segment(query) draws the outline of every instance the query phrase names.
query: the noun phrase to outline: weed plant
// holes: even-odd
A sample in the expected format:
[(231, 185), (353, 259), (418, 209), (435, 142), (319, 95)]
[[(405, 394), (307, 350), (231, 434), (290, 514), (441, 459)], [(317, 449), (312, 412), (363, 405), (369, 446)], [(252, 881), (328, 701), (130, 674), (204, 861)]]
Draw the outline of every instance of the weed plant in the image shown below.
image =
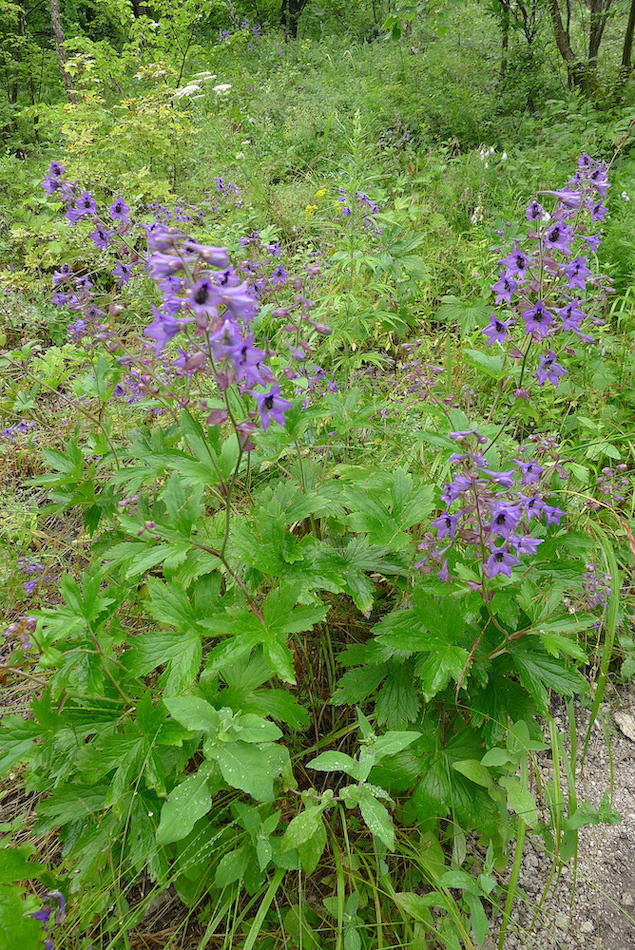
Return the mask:
[[(494, 88), (467, 98), (468, 78), (442, 110), (412, 98), (421, 77), (388, 47), (282, 42), (237, 23), (205, 62), (199, 49), (163, 74), (145, 62), (136, 92), (111, 113), (107, 72), (92, 49), (77, 58), (79, 106), (50, 114), (50, 129), (67, 130), (67, 154), (43, 175), (24, 171), (5, 246), (11, 307), (53, 283), (52, 300), (4, 322), (2, 467), (21, 492), (2, 524), (8, 612), (1, 677), (30, 691), (29, 713), (7, 709), (0, 732), (0, 768), (9, 790), (24, 788), (35, 808), (17, 808), (2, 826), (0, 917), (8, 947), (125, 948), (154, 920), (165, 946), (386, 948), (483, 946), (488, 933), (505, 947), (526, 835), (540, 836), (554, 869), (574, 857), (580, 826), (618, 819), (607, 797), (597, 809), (575, 797), (575, 760), (561, 764), (571, 779), (566, 800), (557, 782), (538, 795), (528, 780), (536, 756), (549, 747), (560, 764), (551, 702), (581, 696), (595, 719), (611, 669), (632, 675), (633, 651), (624, 583), (632, 552), (632, 301), (627, 293), (630, 203), (621, 195), (630, 159), (608, 161), (625, 133), (623, 115), (592, 135), (597, 157), (580, 148), (592, 118), (555, 126), (541, 148), (481, 137)], [(392, 64), (395, 75), (380, 112), (375, 82)], [(450, 57), (429, 77), (447, 90)]]

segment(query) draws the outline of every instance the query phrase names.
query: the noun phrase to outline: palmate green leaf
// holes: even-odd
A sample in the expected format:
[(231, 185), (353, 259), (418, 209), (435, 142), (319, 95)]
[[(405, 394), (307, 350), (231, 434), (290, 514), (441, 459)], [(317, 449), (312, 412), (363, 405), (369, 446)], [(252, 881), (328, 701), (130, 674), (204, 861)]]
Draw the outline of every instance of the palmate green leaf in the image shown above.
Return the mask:
[(177, 695), (195, 680), (200, 668), (202, 656), (202, 644), (200, 634), (191, 630), (187, 632), (179, 631), (175, 632), (157, 630), (139, 636), (133, 639), (131, 647), (123, 655), (123, 661), (134, 675), (144, 675), (166, 663), (167, 673), (165, 685), (165, 692), (167, 696)]
[(208, 748), (207, 755), (218, 763), (223, 777), (229, 786), (244, 791), (260, 801), (270, 802), (274, 799), (273, 782), (279, 776), (289, 757), (287, 749), (282, 746), (270, 743), (255, 745), (238, 741)]
[(331, 700), (332, 705), (339, 705), (348, 704), (353, 705), (362, 702), (374, 693), (390, 671), (387, 663), (382, 663), (378, 665), (368, 665), (347, 671), (338, 682), (338, 687)]
[(533, 695), (543, 710), (547, 710), (549, 702), (548, 690), (552, 689), (563, 695), (567, 696), (588, 691), (588, 682), (579, 672), (569, 670), (564, 666), (564, 661), (540, 653), (536, 650), (531, 651), (530, 646), (520, 641), (510, 651), (511, 659), (518, 672), (522, 684), (529, 693)]
[(434, 651), (429, 656), (419, 659), (415, 666), (415, 674), (419, 677), (421, 690), (426, 701), (428, 702), (446, 687), (450, 679), (458, 683), (465, 669), (469, 656), (468, 651), (460, 647), (450, 645), (440, 639), (427, 648)]
[(162, 806), (159, 827), (157, 831), (157, 839), (161, 844), (166, 845), (185, 838), (193, 828), (196, 821), (208, 813), (212, 805), (212, 796), (208, 781), (209, 777), (209, 766), (204, 766), (195, 774), (189, 776), (169, 793), (168, 801)]
[(17, 763), (29, 757), (36, 738), (40, 733), (40, 726), (31, 720), (25, 721), (22, 717), (11, 715), (3, 718), (0, 734), (0, 776), (4, 774)]
[(400, 663), (393, 668), (377, 695), (375, 711), (378, 725), (386, 724), (391, 729), (403, 728), (407, 723), (415, 720), (421, 707), (420, 695), (415, 686), (411, 664), (407, 663)]
[(216, 709), (203, 699), (191, 696), (164, 698), (164, 704), (171, 716), (192, 732), (196, 733), (201, 731), (210, 736), (216, 736), (221, 724), (221, 717)]
[(0, 884), (4, 884), (22, 881), (37, 879), (47, 870), (46, 866), (36, 861), (29, 860), (35, 852), (35, 846), (26, 844), (19, 847), (0, 847)]

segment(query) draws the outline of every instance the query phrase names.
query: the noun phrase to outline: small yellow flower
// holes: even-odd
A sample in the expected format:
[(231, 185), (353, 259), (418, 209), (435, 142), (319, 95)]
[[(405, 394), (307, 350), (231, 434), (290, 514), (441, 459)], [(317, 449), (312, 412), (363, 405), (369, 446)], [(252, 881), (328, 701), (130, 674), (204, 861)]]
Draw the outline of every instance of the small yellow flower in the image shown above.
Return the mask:
[(321, 188), (314, 195), (315, 199), (321, 199), (326, 193), (326, 188)]
[(305, 216), (306, 220), (308, 220), (313, 212), (317, 210), (318, 206), (310, 204), (306, 206)]

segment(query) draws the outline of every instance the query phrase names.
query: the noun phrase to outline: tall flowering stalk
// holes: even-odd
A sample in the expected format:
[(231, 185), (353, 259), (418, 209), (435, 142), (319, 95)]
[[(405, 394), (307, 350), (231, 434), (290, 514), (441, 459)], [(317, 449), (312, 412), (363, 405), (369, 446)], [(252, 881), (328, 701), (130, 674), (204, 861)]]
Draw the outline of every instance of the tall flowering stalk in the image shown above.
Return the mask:
[[(537, 199), (525, 209), (529, 227), (525, 241), (515, 240), (509, 252), (499, 260), (500, 278), (491, 286), (499, 305), (506, 304), (505, 313), (493, 312), (488, 325), (482, 331), (489, 346), (502, 346), (517, 365), (515, 399), (528, 399), (531, 377), (541, 387), (548, 383), (557, 388), (568, 370), (559, 362), (562, 352), (574, 355), (573, 342), (594, 343), (593, 336), (584, 331), (585, 324), (600, 325), (596, 304), (605, 291), (605, 279), (595, 275), (589, 265), (589, 254), (597, 252), (602, 236), (594, 230), (607, 214), (604, 200), (608, 187), (607, 166), (584, 154), (572, 179), (561, 190), (543, 192), (556, 201), (550, 214)], [(494, 444), (476, 430), (450, 434), (464, 450), (451, 456), (450, 462), (459, 469), (453, 480), (446, 483), (440, 496), (445, 508), (431, 524), (433, 531), (426, 534), (420, 548), (427, 553), (417, 566), (424, 572), (436, 570), (441, 581), (451, 581), (451, 566), (466, 556), (475, 570), (467, 585), (490, 600), (493, 581), (501, 575), (511, 578), (514, 570), (525, 570), (524, 559), (535, 555), (550, 525), (559, 525), (565, 511), (548, 503), (548, 479), (554, 470), (565, 473), (558, 461), (539, 465), (538, 454), (528, 455), (529, 446), (507, 471), (491, 471), (484, 454)]]

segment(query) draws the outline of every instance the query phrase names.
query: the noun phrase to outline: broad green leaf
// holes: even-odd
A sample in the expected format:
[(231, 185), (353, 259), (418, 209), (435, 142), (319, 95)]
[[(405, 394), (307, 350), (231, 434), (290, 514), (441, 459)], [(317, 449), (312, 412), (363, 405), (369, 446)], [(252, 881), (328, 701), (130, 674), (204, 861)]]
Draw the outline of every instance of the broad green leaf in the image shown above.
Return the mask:
[(426, 658), (418, 660), (414, 670), (419, 677), (421, 689), (424, 697), (428, 703), (437, 693), (443, 690), (451, 679), (458, 683), (465, 669), (469, 655), (466, 649), (455, 646), (451, 646), (439, 639), (436, 650)]
[(408, 747), (422, 735), (418, 732), (392, 731), (378, 737), (373, 743), (371, 747), (376, 761), (380, 761), (384, 757), (394, 755)]
[(500, 781), (501, 786), (506, 789), (508, 805), (529, 827), (535, 827), (538, 820), (537, 807), (533, 796), (527, 787), (522, 786), (519, 780), (511, 776), (504, 776)]
[(194, 732), (203, 731), (208, 735), (215, 736), (220, 726), (220, 717), (218, 711), (207, 702), (199, 698), (191, 696), (182, 697), (166, 698), (164, 704), (171, 716), (188, 729)]
[(215, 747), (208, 750), (207, 754), (218, 762), (224, 780), (232, 787), (246, 792), (261, 801), (273, 801), (273, 782), (280, 774), (288, 759), (288, 753), (285, 747), (273, 744), (258, 746), (241, 742), (234, 742)]
[(475, 759), (468, 759), (458, 762), (452, 763), (452, 768), (459, 772), (471, 781), (485, 788), (492, 789), (494, 785), (492, 778), (488, 770), (483, 766), (481, 762)]
[(367, 786), (361, 786), (360, 791), (359, 807), (363, 818), (371, 833), (377, 837), (393, 852), (395, 844), (394, 828), (388, 810), (375, 797)]
[(326, 751), (308, 763), (308, 767), (321, 771), (342, 771), (348, 774), (355, 779), (359, 779), (359, 767), (357, 762), (348, 755), (344, 753)]
[(298, 847), (315, 834), (322, 823), (322, 813), (324, 809), (321, 805), (315, 805), (307, 808), (292, 819), (281, 841), (280, 848), (281, 854)]
[(170, 791), (168, 800), (162, 807), (157, 837), (161, 844), (166, 845), (184, 838), (189, 834), (198, 819), (207, 814), (212, 805), (212, 797), (208, 783), (209, 769), (205, 768), (187, 778), (179, 785)]

